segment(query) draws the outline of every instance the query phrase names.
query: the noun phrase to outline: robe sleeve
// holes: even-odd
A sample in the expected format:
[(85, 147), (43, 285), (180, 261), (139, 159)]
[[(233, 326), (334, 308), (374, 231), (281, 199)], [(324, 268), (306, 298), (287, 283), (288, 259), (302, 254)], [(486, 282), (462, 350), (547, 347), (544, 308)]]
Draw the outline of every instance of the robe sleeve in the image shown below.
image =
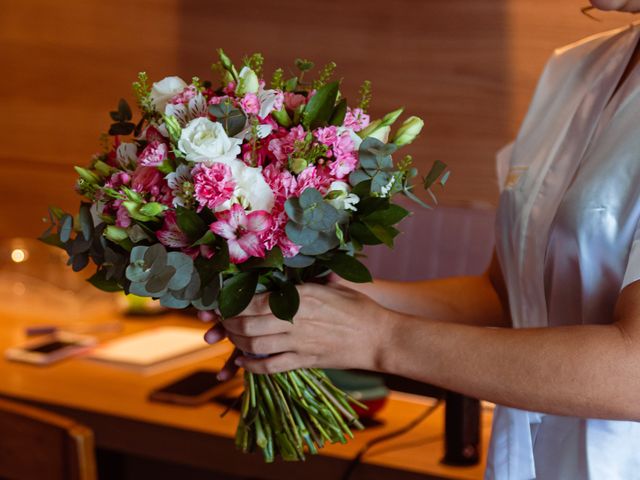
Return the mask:
[(640, 279), (640, 222), (636, 228), (632, 243), (622, 284), (621, 290), (632, 283)]

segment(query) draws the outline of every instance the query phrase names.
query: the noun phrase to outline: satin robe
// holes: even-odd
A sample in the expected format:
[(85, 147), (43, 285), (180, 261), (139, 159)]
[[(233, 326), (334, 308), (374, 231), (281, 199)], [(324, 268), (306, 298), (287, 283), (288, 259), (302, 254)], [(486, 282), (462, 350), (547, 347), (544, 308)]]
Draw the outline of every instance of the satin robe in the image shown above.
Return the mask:
[[(620, 89), (616, 90), (640, 36), (640, 23), (594, 36), (557, 50), (547, 64), (516, 141), (498, 154), (498, 171), (502, 184), (496, 226), (496, 250), (508, 289), (513, 328), (611, 323), (617, 296), (624, 287), (640, 278), (640, 67), (634, 70)], [(509, 480), (640, 479), (640, 423), (557, 416), (498, 406), (495, 411), (492, 440), (488, 455), (486, 479)]]

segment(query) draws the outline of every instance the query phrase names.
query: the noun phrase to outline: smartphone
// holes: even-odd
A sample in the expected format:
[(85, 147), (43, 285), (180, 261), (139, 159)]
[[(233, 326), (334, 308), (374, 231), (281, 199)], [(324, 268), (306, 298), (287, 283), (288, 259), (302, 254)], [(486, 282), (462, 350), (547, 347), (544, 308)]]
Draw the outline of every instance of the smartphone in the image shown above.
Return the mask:
[(212, 370), (198, 370), (172, 383), (155, 390), (149, 395), (149, 399), (153, 401), (190, 406), (198, 406), (206, 403), (219, 393), (218, 388), (222, 383), (216, 377), (218, 371)]
[(48, 365), (70, 357), (78, 355), (87, 351), (98, 343), (95, 337), (65, 332), (57, 332), (28, 342), (18, 347), (9, 348), (5, 353), (5, 357), (9, 360), (41, 365)]

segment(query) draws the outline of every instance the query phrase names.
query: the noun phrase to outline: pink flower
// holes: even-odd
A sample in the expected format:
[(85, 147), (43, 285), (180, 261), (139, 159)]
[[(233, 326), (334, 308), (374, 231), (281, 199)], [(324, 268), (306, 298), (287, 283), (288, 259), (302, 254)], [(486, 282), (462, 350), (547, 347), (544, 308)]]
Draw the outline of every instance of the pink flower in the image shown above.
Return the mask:
[(273, 209), (271, 226), (265, 235), (264, 243), (267, 250), (271, 250), (276, 246), (280, 248), (285, 258), (289, 258), (293, 257), (299, 253), (301, 246), (295, 244), (287, 237), (285, 229), (287, 223), (289, 219), (288, 216), (284, 210), (284, 204), (280, 204)]
[(262, 210), (258, 210), (247, 214), (242, 206), (238, 204), (234, 204), (230, 210), (224, 211), (217, 214), (218, 220), (210, 225), (210, 230), (217, 235), (226, 239), (228, 245), (230, 258), (231, 262), (236, 264), (244, 262), (252, 256), (262, 258), (265, 256), (265, 246), (261, 237), (271, 227), (271, 218), (268, 212)]
[(116, 226), (122, 228), (128, 228), (131, 224), (131, 219), (128, 210), (124, 206), (120, 200), (117, 210), (116, 217)]
[(156, 233), (157, 238), (164, 246), (172, 248), (184, 248), (190, 245), (189, 240), (185, 233), (181, 231), (177, 223), (175, 210), (167, 210), (164, 217), (163, 227), (159, 230)]
[(299, 196), (302, 192), (308, 188), (314, 188), (324, 195), (333, 180), (325, 169), (314, 165), (309, 166), (298, 175), (297, 180), (297, 187), (296, 196)]
[(132, 176), (132, 186), (134, 190), (140, 193), (149, 193), (153, 196), (156, 196), (160, 195), (164, 185), (163, 175), (154, 167), (138, 166)]
[(112, 174), (108, 181), (105, 183), (105, 187), (111, 188), (117, 190), (124, 185), (128, 185), (131, 180), (130, 176), (127, 172), (123, 171), (119, 171), (113, 174)]
[(209, 99), (208, 102), (209, 105), (216, 105), (224, 102), (230, 98), (229, 96), (225, 95), (221, 96), (214, 96)]
[(344, 155), (339, 157), (334, 161), (329, 164), (329, 169), (331, 173), (334, 177), (338, 179), (342, 179), (348, 175), (356, 169), (357, 165), (357, 160), (356, 156), (352, 154)]
[(329, 127), (319, 128), (313, 132), (314, 137), (321, 143), (327, 146), (332, 147), (338, 140), (337, 127), (333, 126), (327, 126)]
[(167, 144), (156, 141), (151, 141), (145, 148), (142, 152), (139, 157), (139, 161), (140, 165), (145, 166), (159, 166), (166, 160), (168, 152)]
[(305, 104), (307, 99), (304, 95), (294, 93), (290, 92), (284, 92), (284, 97), (283, 102), (285, 107), (290, 110), (296, 110), (300, 106)]
[(272, 139), (269, 143), (269, 149), (279, 162), (283, 162), (287, 160), (289, 155), (294, 151), (296, 141), (303, 140), (305, 137), (306, 133), (304, 129), (300, 124), (299, 126), (294, 127), (282, 137)]
[(184, 104), (188, 103), (191, 99), (195, 97), (198, 92), (195, 86), (191, 85), (186, 88), (180, 93), (173, 97), (169, 102), (170, 103), (175, 105), (180, 104)]
[(260, 102), (257, 95), (254, 92), (245, 94), (240, 103), (242, 108), (247, 115), (257, 115), (260, 110)]
[(350, 128), (356, 132), (365, 128), (369, 125), (370, 121), (370, 116), (362, 111), (362, 109), (358, 108), (352, 109), (347, 107), (347, 111), (343, 125), (345, 127)]
[(236, 184), (233, 179), (231, 168), (227, 165), (222, 163), (215, 163), (210, 167), (200, 163), (194, 168), (192, 172), (194, 188), (194, 195), (200, 206), (199, 210), (205, 207), (215, 211), (215, 209), (223, 204), (231, 198), (236, 188)]
[(140, 138), (150, 143), (155, 142), (163, 142), (165, 139), (156, 127), (152, 125), (148, 125), (143, 131)]
[(263, 169), (262, 173), (265, 180), (274, 193), (275, 201), (275, 205), (283, 204), (289, 197), (294, 196), (297, 189), (297, 181), (294, 175), (290, 171), (279, 169), (276, 165), (270, 164)]

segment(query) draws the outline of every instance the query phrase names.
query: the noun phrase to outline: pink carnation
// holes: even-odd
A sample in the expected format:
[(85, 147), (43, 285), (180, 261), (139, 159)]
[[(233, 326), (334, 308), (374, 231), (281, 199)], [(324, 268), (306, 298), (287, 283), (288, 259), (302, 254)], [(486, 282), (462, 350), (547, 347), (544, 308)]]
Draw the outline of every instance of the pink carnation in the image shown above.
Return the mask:
[(227, 165), (222, 163), (214, 163), (211, 167), (201, 164), (197, 165), (192, 172), (194, 188), (194, 195), (200, 206), (199, 210), (205, 207), (215, 211), (215, 209), (223, 204), (231, 198), (235, 190), (236, 185), (233, 180), (231, 168)]
[(314, 188), (324, 195), (333, 181), (327, 170), (318, 166), (310, 165), (297, 176), (296, 196), (299, 196), (302, 192), (308, 188)]
[(222, 103), (231, 97), (224, 95), (222, 96), (213, 96), (209, 99), (208, 104), (212, 105), (216, 105)]
[(321, 143), (330, 147), (332, 147), (338, 140), (337, 127), (333, 126), (327, 126), (329, 127), (319, 128), (313, 132), (314, 137)]
[(348, 175), (356, 169), (358, 161), (356, 156), (353, 154), (347, 154), (339, 157), (334, 161), (329, 164), (329, 169), (331, 173), (334, 177), (338, 179), (342, 179)]
[(300, 124), (299, 126), (294, 127), (282, 137), (272, 139), (269, 144), (269, 151), (271, 151), (278, 161), (283, 162), (287, 160), (289, 155), (294, 151), (296, 141), (303, 140), (305, 137), (306, 133), (304, 129)]
[(151, 141), (145, 148), (140, 155), (138, 160), (141, 166), (158, 166), (162, 164), (166, 159), (168, 154), (168, 149), (166, 144), (156, 141)]
[(343, 126), (350, 128), (356, 132), (361, 130), (365, 128), (369, 125), (370, 121), (370, 117), (368, 114), (364, 113), (362, 109), (358, 108), (352, 109), (347, 107), (347, 110), (344, 121)]
[(257, 115), (260, 110), (260, 101), (255, 93), (246, 93), (240, 103), (242, 108), (247, 115)]
[(266, 250), (271, 250), (277, 246), (281, 249), (282, 253), (285, 258), (290, 258), (295, 256), (299, 253), (301, 246), (295, 244), (287, 237), (285, 229), (287, 223), (289, 219), (288, 216), (284, 210), (284, 205), (282, 204), (276, 206), (272, 212), (271, 221), (271, 225), (269, 229), (266, 233), (264, 242)]

